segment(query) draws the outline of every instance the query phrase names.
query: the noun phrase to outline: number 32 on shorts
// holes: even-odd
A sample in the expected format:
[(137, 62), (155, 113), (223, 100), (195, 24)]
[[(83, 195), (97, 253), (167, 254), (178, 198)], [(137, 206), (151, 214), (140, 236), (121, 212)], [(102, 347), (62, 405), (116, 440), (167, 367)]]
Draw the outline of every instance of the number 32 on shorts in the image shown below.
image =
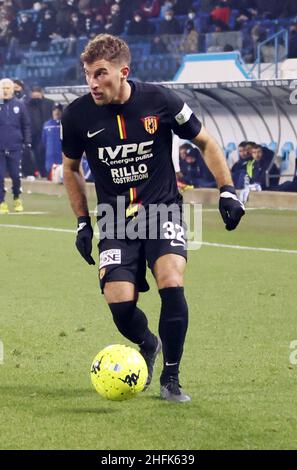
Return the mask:
[(164, 234), (164, 238), (170, 240), (172, 240), (170, 244), (173, 246), (185, 246), (186, 242), (184, 238), (185, 234), (184, 228), (180, 225), (179, 224), (175, 224), (172, 222), (168, 221), (163, 224)]

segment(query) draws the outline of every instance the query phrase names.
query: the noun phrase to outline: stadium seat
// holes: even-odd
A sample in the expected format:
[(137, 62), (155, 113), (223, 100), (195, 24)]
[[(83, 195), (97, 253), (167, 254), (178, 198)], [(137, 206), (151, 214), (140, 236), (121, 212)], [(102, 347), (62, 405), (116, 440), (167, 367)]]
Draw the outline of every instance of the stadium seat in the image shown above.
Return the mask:
[(277, 148), (277, 142), (275, 141), (271, 141), (269, 145), (268, 144), (268, 148), (274, 152), (276, 152)]

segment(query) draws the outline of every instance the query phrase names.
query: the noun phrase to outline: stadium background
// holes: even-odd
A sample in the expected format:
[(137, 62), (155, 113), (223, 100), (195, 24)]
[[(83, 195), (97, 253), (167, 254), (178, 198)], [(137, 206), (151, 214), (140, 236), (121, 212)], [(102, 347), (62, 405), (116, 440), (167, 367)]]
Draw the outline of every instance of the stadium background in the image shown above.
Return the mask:
[[(105, 344), (122, 341), (112, 326), (109, 312), (96, 292), (97, 278), (81, 261), (73, 246), (75, 222), (61, 185), (43, 179), (23, 179), (25, 213), (0, 217), (0, 337), (4, 350), (4, 362), (0, 365), (1, 449), (73, 448), (122, 449), (296, 449), (296, 364), (292, 343), (297, 337), (295, 325), (296, 299), (296, 192), (261, 191), (251, 193), (246, 217), (236, 233), (225, 233), (216, 209), (217, 191), (209, 188), (184, 191), (185, 200), (203, 203), (203, 248), (191, 254), (187, 276), (187, 292), (190, 306), (191, 320), (182, 379), (194, 399), (187, 409), (158, 402), (158, 364), (154, 382), (148, 393), (127, 404), (112, 404), (102, 401), (91, 388), (87, 371), (93, 357)], [(252, 1), (231, 2), (191, 1), (164, 2), (152, 1), (53, 1), (41, 2), (4, 0), (0, 5), (0, 76), (25, 81), (24, 100), (29, 100), (31, 87), (44, 86), (46, 98), (65, 104), (84, 92), (84, 79), (77, 59), (89, 37), (103, 31), (122, 35), (129, 43), (133, 55), (132, 78), (148, 81), (166, 81), (191, 105), (223, 147), (230, 169), (238, 159), (238, 144), (243, 141), (253, 141), (271, 150), (281, 176), (279, 183), (295, 181), (297, 140), (295, 84), (297, 77), (296, 56), (296, 2)], [(236, 57), (228, 64), (214, 60), (214, 70), (205, 64), (184, 81), (181, 73), (186, 54), (239, 54), (245, 71), (234, 83)], [(159, 305), (156, 289), (152, 286), (152, 292), (140, 299), (156, 329)], [(166, 8), (173, 11), (175, 21), (163, 19)], [(89, 182), (90, 207), (95, 207), (92, 186)], [(139, 28), (137, 15), (148, 19)], [(225, 69), (232, 76), (222, 78)], [(179, 141), (175, 146), (178, 160)]]

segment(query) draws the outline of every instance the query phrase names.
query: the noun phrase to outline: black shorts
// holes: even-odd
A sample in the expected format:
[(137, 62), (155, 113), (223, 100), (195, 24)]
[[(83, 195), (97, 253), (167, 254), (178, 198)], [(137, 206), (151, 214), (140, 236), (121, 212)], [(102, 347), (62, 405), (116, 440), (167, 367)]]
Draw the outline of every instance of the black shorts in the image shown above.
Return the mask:
[(153, 274), (154, 265), (157, 259), (166, 254), (177, 254), (187, 259), (186, 227), (184, 222), (180, 220), (180, 224), (174, 225), (169, 220), (163, 229), (163, 237), (158, 236), (155, 240), (150, 238), (132, 240), (127, 238), (123, 239), (111, 239), (105, 238), (99, 241), (99, 254), (100, 258), (99, 269), (99, 275), (101, 291), (103, 291), (106, 282), (119, 281), (127, 281), (135, 284), (139, 292), (145, 292), (149, 290), (149, 286), (146, 280), (146, 266), (148, 265)]

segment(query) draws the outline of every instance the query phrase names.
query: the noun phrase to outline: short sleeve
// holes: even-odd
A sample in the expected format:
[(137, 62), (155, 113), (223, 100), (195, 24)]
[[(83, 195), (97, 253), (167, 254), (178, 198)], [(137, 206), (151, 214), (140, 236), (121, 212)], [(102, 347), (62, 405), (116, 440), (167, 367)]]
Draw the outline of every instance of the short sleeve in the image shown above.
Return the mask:
[(169, 89), (164, 87), (171, 126), (173, 132), (183, 139), (191, 140), (196, 137), (199, 133), (201, 129), (202, 125), (191, 109), (176, 93)]
[(81, 139), (80, 134), (76, 127), (70, 104), (65, 110), (62, 116), (61, 123), (61, 132), (62, 150), (65, 155), (69, 158), (74, 159), (80, 159), (84, 151), (84, 141)]

